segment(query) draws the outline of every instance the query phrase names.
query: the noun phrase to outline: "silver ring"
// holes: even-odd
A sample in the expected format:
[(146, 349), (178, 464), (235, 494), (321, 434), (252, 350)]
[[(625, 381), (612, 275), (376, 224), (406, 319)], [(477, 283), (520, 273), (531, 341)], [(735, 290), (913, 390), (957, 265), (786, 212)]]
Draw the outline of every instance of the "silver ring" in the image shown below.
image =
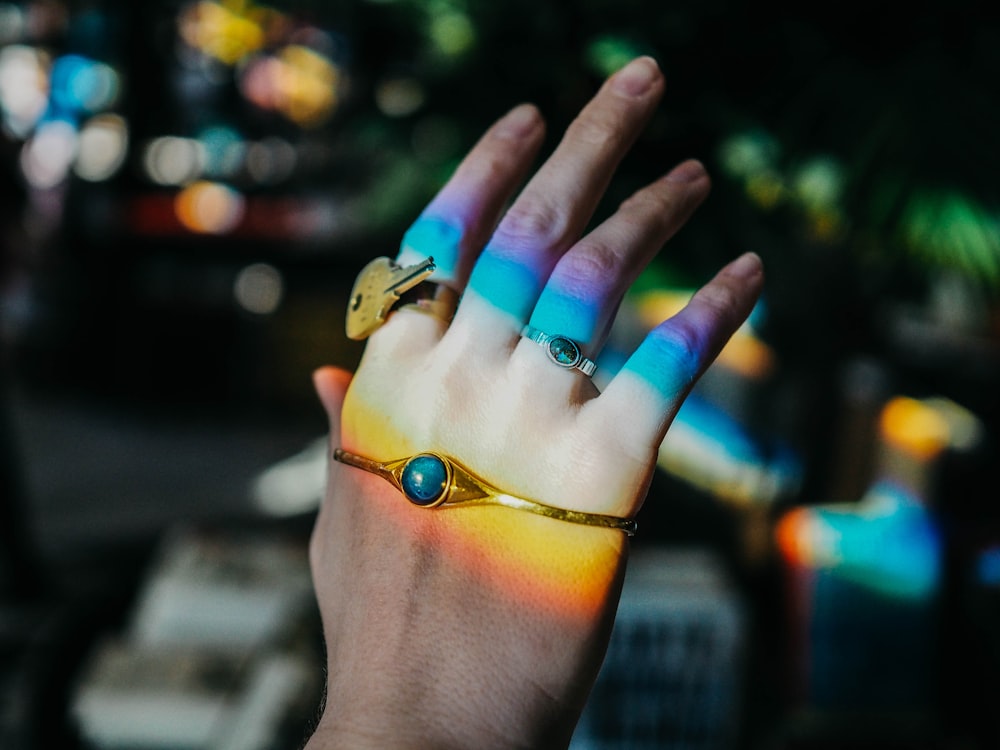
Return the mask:
[(592, 376), (596, 370), (596, 364), (591, 360), (583, 356), (579, 345), (571, 339), (562, 335), (553, 335), (547, 334), (529, 325), (525, 325), (521, 332), (522, 336), (540, 345), (544, 350), (549, 359), (557, 365), (567, 369), (576, 369), (588, 376)]

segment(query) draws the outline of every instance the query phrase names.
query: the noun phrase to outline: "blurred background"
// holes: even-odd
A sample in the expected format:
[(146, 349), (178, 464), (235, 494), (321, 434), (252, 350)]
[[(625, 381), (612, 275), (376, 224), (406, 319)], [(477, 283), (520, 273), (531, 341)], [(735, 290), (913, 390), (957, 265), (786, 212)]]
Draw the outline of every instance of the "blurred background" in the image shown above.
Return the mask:
[(992, 748), (1000, 744), (1000, 515), (995, 478), (1000, 410), (1000, 147), (1000, 17), (977, 3), (795, 5), (621, 0), (345, 0), (338, 2), (26, 0), (0, 3), (0, 746), (6, 748), (297, 748), (316, 715), (322, 653), (304, 551), (323, 480), (325, 422), (308, 377), (319, 364), (355, 365), (362, 349), (342, 334), (347, 295), (358, 270), (373, 256), (394, 254), (402, 233), (489, 123), (521, 100), (540, 105), (554, 140), (605, 77), (638, 53), (656, 56), (668, 80), (666, 100), (620, 170), (596, 219), (683, 158), (699, 157), (714, 175), (713, 195), (627, 296), (598, 374), (609, 377), (642, 334), (673, 311), (722, 264), (747, 249), (760, 253), (769, 273), (764, 299), (683, 408), (662, 449), (607, 660), (573, 748)]

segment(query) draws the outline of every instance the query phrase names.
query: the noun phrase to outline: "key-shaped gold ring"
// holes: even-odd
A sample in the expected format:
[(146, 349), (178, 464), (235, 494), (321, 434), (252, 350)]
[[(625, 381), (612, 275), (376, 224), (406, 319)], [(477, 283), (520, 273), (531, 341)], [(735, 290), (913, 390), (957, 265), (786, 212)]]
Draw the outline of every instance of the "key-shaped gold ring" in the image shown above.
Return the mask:
[(379, 257), (368, 263), (358, 275), (351, 293), (346, 319), (346, 333), (349, 338), (362, 341), (384, 324), (390, 311), (404, 293), (411, 289), (431, 275), (436, 267), (432, 257), (411, 266), (401, 267), (387, 257)]

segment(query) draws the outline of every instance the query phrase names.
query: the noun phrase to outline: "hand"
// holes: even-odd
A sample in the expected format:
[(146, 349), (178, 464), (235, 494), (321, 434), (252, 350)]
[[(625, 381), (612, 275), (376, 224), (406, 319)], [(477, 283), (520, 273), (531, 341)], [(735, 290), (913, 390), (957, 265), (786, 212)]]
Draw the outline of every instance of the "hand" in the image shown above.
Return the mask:
[[(735, 260), (697, 293), (683, 311), (654, 329), (600, 394), (589, 377), (551, 363), (540, 345), (520, 336), (524, 324), (573, 339), (591, 359), (601, 350), (624, 294), (637, 275), (708, 194), (709, 180), (699, 162), (687, 161), (625, 201), (612, 216), (584, 236), (584, 231), (614, 171), (657, 105), (665, 84), (653, 60), (640, 57), (610, 79), (568, 129), (561, 144), (504, 212), (542, 143), (545, 126), (529, 104), (516, 108), (487, 132), (405, 236), (399, 260), (404, 265), (432, 255), (439, 265), (433, 278), (463, 294), (452, 322), (403, 307), (371, 336), (356, 375), (323, 368), (315, 382), (330, 419), (332, 443), (381, 462), (432, 450), (453, 457), (505, 492), (563, 508), (617, 516), (633, 516), (643, 502), (662, 437), (691, 386), (748, 314), (763, 284), (761, 262), (752, 253)], [(604, 653), (618, 597), (627, 546), (623, 532), (574, 524), (500, 507), (425, 510), (409, 504), (381, 478), (337, 463), (330, 468), (329, 489), (313, 538), (312, 561), (329, 654), (328, 704), (313, 744), (394, 747), (556, 747), (567, 743)]]

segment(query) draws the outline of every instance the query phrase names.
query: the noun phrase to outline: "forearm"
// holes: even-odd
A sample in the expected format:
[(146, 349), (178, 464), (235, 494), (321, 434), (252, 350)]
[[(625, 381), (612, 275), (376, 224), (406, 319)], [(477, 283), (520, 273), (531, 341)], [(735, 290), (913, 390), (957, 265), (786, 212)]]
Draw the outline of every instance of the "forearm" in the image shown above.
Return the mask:
[(626, 546), (623, 532), (568, 524), (506, 508), (427, 510), (409, 505), (392, 487), (372, 475), (336, 465), (331, 468), (330, 490), (315, 531), (327, 541), (313, 547), (313, 562), (328, 651), (327, 699), (324, 714), (308, 750), (337, 747), (492, 748), (558, 748), (568, 742), (601, 662), (619, 596)]

